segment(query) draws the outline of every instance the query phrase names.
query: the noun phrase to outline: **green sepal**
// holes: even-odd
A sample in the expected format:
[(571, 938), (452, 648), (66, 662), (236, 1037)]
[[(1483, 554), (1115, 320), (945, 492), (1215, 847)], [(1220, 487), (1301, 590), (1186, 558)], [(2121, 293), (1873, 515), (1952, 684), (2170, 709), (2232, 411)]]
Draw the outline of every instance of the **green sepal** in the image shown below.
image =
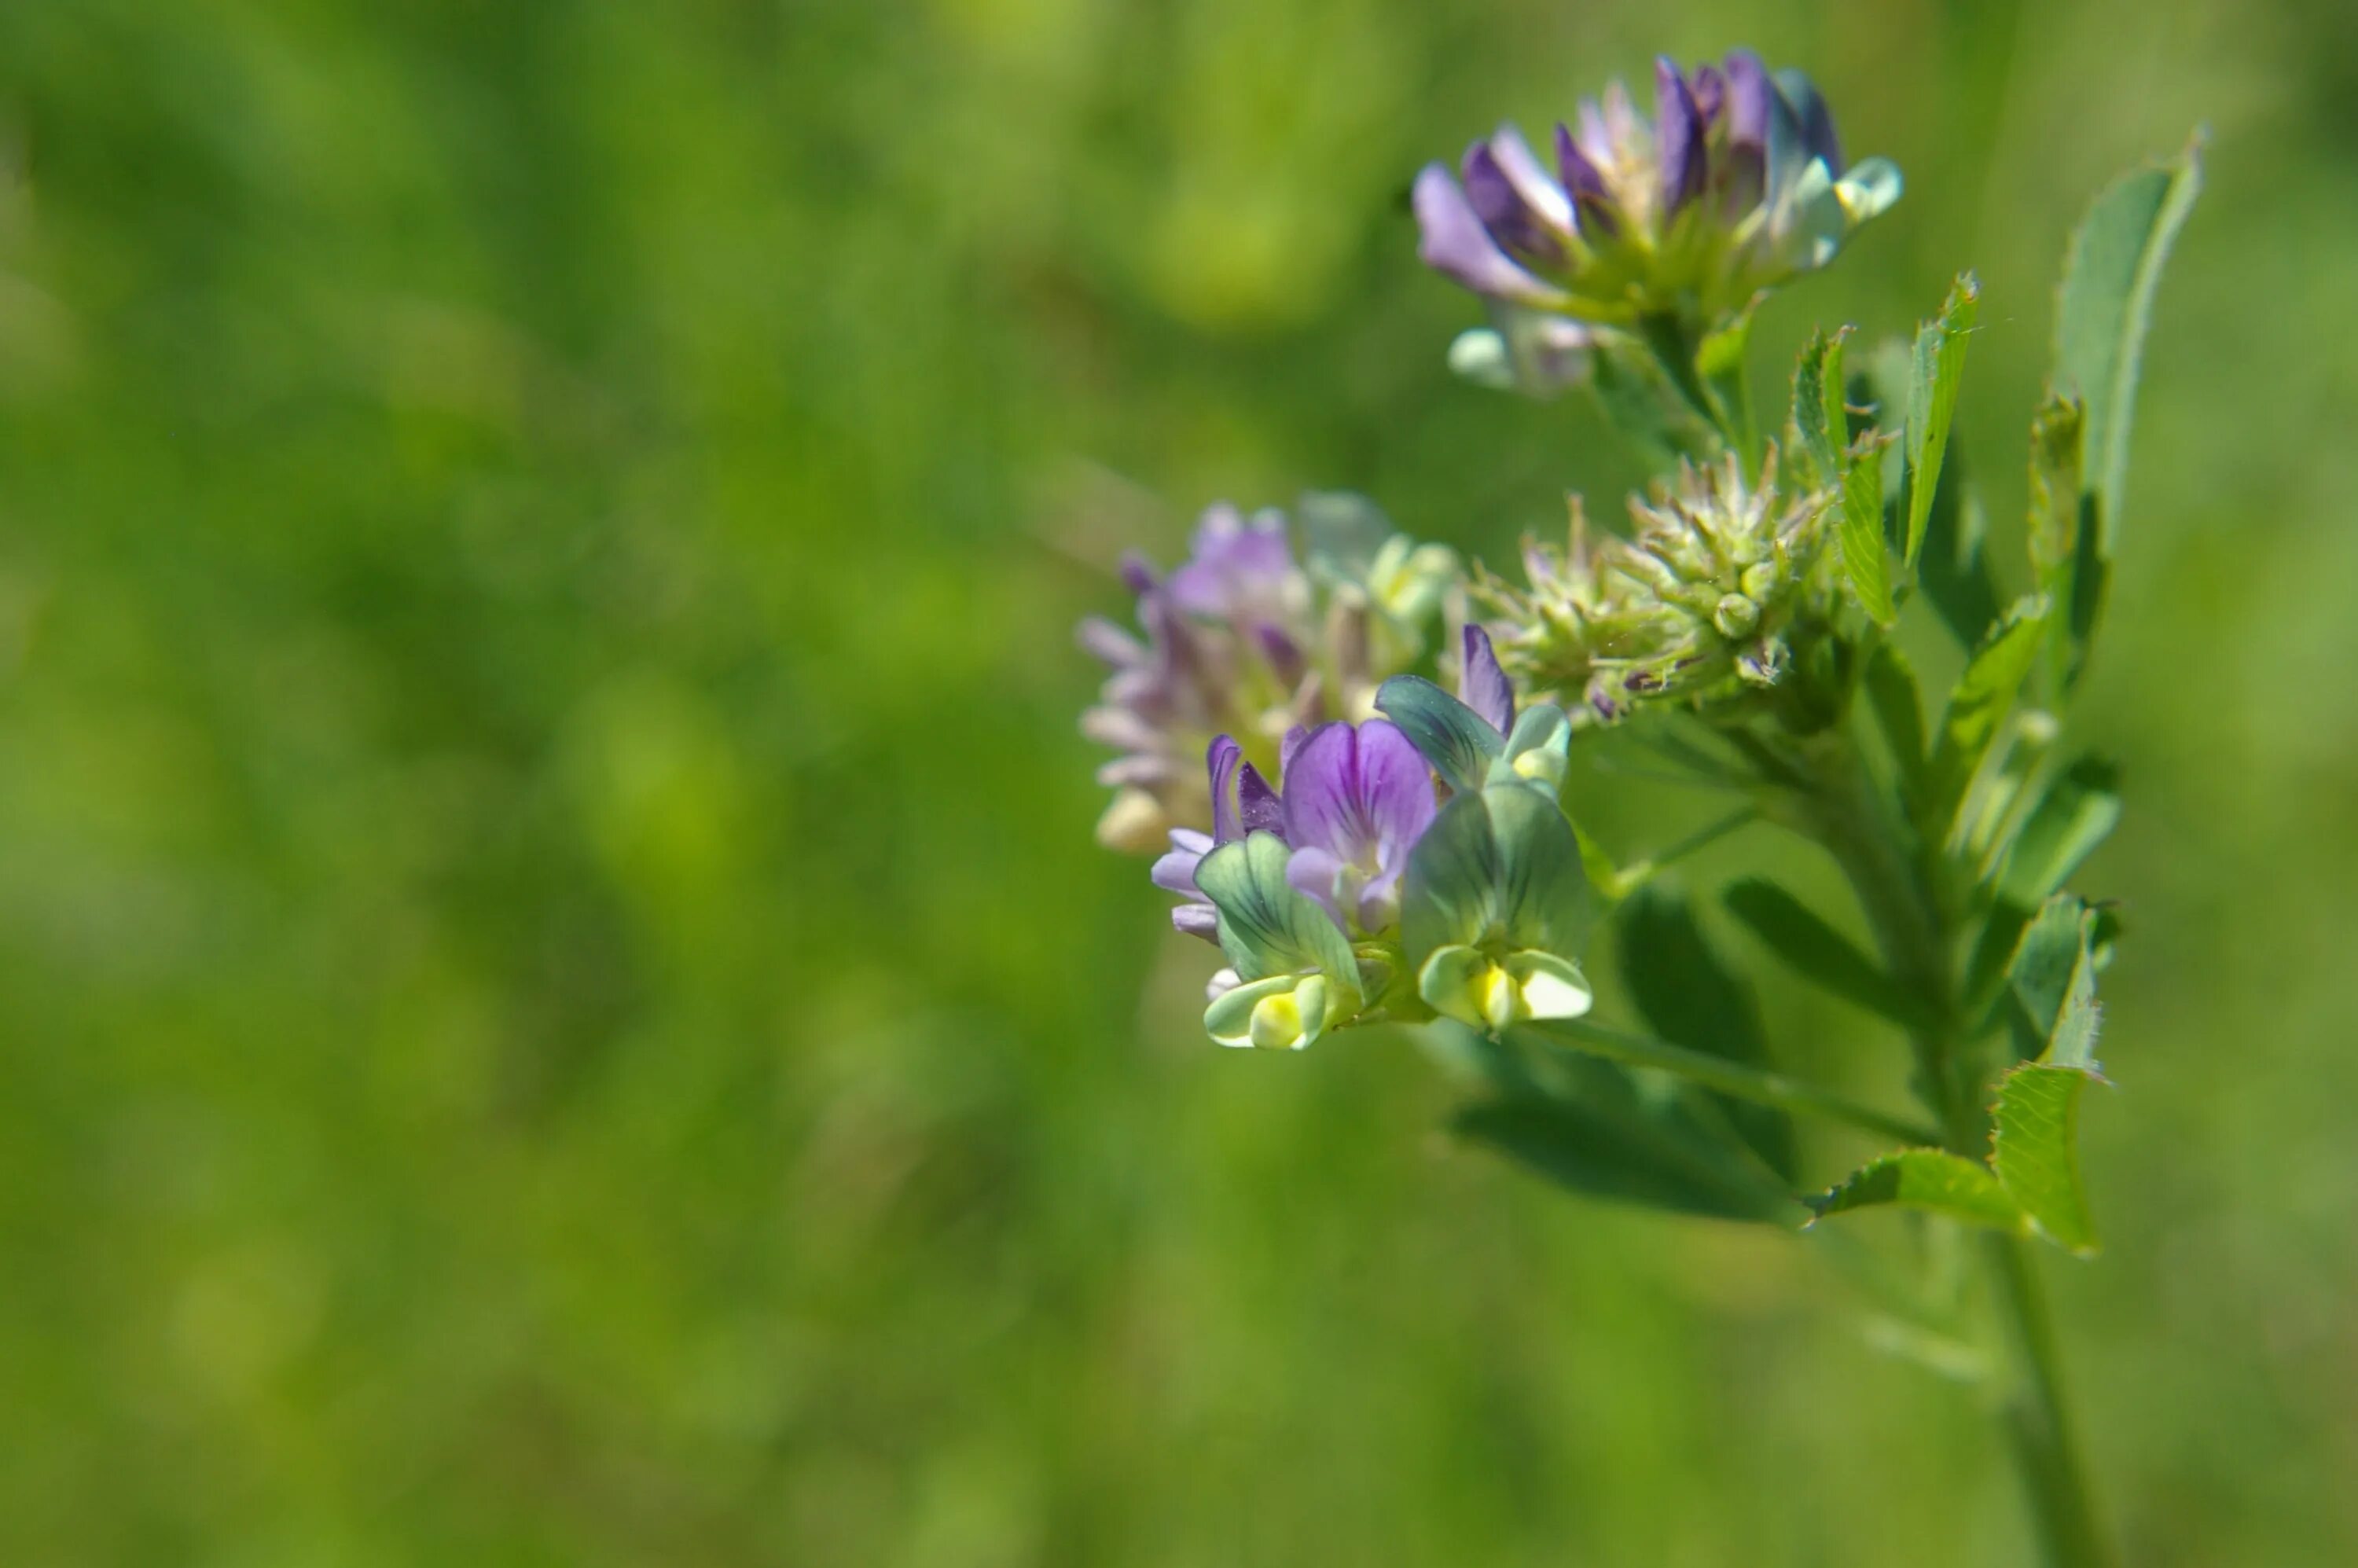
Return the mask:
[(1258, 832), (1212, 850), (1196, 868), (1196, 886), (1218, 911), (1217, 935), (1222, 949), (1244, 982), (1316, 969), (1335, 986), (1334, 1005), (1356, 1012), (1361, 1000), (1358, 967), (1347, 936), (1321, 905), (1289, 884), (1285, 872), (1291, 851), (1274, 833)]
[(1520, 783), (1538, 785), (1552, 798), (1561, 788), (1567, 770), (1571, 728), (1561, 708), (1544, 702), (1530, 707), (1519, 716), (1500, 754), (1491, 762), (1485, 779), (1486, 787)]
[(2002, 1077), (1995, 1114), (1993, 1166), (2006, 1194), (2050, 1240), (2082, 1257), (2093, 1255), (2100, 1247), (2089, 1208), (2079, 1162), (2078, 1127), (2081, 1101), (2089, 1086), (2102, 1080), (2086, 1067), (2026, 1062), (2012, 1068)]
[(1925, 1022), (1921, 1004), (1853, 942), (1781, 887), (1762, 878), (1745, 878), (1730, 885), (1722, 895), (1726, 907), (1775, 954), (1799, 973), (1832, 992), (1906, 1029), (1920, 1028)]
[(1505, 739), (1472, 709), (1432, 682), (1417, 676), (1396, 676), (1384, 682), (1376, 694), (1375, 706), (1401, 730), (1449, 788), (1461, 795), (1479, 791), (1489, 773), (1490, 765), (1505, 752)]
[(1816, 1219), (1864, 1208), (1893, 1206), (1933, 1212), (1965, 1224), (2017, 1233), (2025, 1228), (2026, 1215), (1989, 1167), (1946, 1151), (1920, 1147), (1887, 1154), (1868, 1162), (1828, 1192), (1804, 1199)]
[(1950, 435), (1965, 351), (1978, 307), (1978, 283), (1970, 272), (1957, 277), (1937, 319), (1920, 327), (1913, 347), (1906, 432), (1909, 481), (1904, 559), (1910, 569), (1915, 567), (1924, 541)]

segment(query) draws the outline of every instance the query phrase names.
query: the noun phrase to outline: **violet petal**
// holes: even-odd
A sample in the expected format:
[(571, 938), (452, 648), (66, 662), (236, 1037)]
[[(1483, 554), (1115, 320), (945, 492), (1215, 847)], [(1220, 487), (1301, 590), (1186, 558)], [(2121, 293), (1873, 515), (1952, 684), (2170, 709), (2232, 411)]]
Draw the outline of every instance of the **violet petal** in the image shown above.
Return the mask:
[(1412, 202), (1421, 232), (1420, 258), (1428, 265), (1478, 293), (1540, 305), (1554, 304), (1559, 297), (1500, 250), (1445, 167), (1436, 163), (1421, 171), (1412, 189)]
[(1488, 634), (1481, 626), (1468, 623), (1463, 633), (1459, 698), (1503, 737), (1511, 731), (1516, 719), (1512, 687), (1499, 665)]
[(1682, 73), (1673, 62), (1665, 57), (1657, 59), (1656, 149), (1660, 181), (1660, 222), (1666, 225), (1703, 189), (1705, 150), (1698, 106)]
[(1590, 237), (1611, 236), (1620, 228), (1609, 190), (1601, 171), (1567, 125), (1559, 123), (1555, 129), (1556, 151), (1562, 178), (1572, 201), (1580, 231)]

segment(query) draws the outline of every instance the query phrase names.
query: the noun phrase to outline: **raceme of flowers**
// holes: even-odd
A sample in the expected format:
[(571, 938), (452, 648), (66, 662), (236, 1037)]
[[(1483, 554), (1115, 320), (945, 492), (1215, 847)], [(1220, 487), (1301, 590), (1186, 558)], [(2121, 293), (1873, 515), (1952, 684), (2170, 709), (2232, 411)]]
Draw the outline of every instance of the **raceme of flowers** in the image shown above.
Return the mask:
[(1495, 325), (1460, 339), (1451, 362), (1476, 378), (1546, 390), (1581, 378), (1600, 335), (1658, 317), (1706, 327), (1743, 311), (1760, 292), (1833, 260), (1851, 233), (1899, 199), (1900, 173), (1885, 158), (1845, 164), (1830, 110), (1801, 72), (1770, 71), (1754, 53), (1741, 50), (1689, 72), (1659, 60), (1650, 121), (1618, 81), (1577, 109), (1576, 124), (1557, 124), (1543, 156), (1510, 124), (1468, 146), (1455, 174), (1442, 163), (1428, 165), (1415, 179), (1413, 197), (1424, 262), (1490, 302)]

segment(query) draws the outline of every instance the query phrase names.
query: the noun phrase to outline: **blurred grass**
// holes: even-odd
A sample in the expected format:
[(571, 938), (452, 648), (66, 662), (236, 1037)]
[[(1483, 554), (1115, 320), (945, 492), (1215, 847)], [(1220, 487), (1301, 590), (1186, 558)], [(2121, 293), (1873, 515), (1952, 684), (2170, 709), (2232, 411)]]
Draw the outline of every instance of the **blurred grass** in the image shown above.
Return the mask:
[[(1406, 178), (1505, 114), (1541, 121), (1612, 73), (1748, 41), (1819, 76), (1855, 149), (1900, 160), (1908, 200), (1763, 324), (1779, 352), (1820, 317), (1900, 330), (1969, 262), (1985, 280), (1963, 438), (2007, 515), (2064, 232), (2104, 178), (2211, 122), (2213, 179), (2160, 302), (2113, 637), (2093, 682), (2091, 727), (2125, 759), (2132, 816), (2086, 880), (2130, 901), (2090, 1158), (2111, 1252), (2056, 1276), (2099, 1474), (2139, 1564), (2342, 1564), (2358, 1557), (2358, 1164), (2349, 1158), (2358, 777), (2358, 16), (2335, 0), (1699, 5), (949, 0), (930, 4), (25, 0), (0, 13), (0, 1557), (12, 1563), (1953, 1563), (2021, 1562), (2012, 1497), (1967, 1397), (1866, 1347), (1843, 1292), (1790, 1241), (1566, 1203), (1433, 1134), (1447, 1092), (1406, 1043), (1376, 1038), (1278, 1062), (1216, 1055), (1195, 1033), (1195, 955), (1174, 952), (1138, 868), (1096, 850), (1073, 618), (1118, 600), (1101, 568), (1131, 542), (1170, 557), (1196, 505), (1349, 483), (1422, 533), (1486, 550), (1629, 477), (1589, 418), (1449, 384), (1439, 354), (1470, 307), (1413, 264)], [(1779, 1044), (1795, 1061), (1888, 1083), (1889, 1043), (1807, 996), (1769, 993)], [(1623, 786), (1587, 804), (1625, 844), (1676, 809)]]

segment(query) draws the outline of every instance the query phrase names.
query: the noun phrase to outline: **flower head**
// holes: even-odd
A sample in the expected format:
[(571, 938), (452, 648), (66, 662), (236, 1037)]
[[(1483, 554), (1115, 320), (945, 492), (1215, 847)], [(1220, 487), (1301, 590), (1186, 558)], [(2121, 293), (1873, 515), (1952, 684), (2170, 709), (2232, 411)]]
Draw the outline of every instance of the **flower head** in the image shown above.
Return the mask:
[(1082, 719), (1084, 733), (1121, 752), (1098, 774), (1117, 794), (1098, 825), (1099, 839), (1114, 847), (1144, 851), (1158, 849), (1174, 833), (1219, 838), (1214, 808), (1221, 789), (1219, 770), (1203, 765), (1213, 737), (1229, 737), (1238, 763), (1259, 780), (1279, 773), (1285, 736), (1328, 721), (1368, 717), (1379, 682), (1418, 658), (1457, 565), (1454, 552), (1394, 535), (1364, 502), (1322, 495), (1304, 502), (1313, 538), (1307, 563), (1298, 557), (1283, 514), (1271, 509), (1246, 516), (1231, 505), (1215, 505), (1198, 522), (1189, 558), (1165, 577), (1138, 558), (1125, 564), (1125, 579), (1137, 597), (1137, 633), (1096, 617), (1080, 626), (1080, 643), (1111, 667), (1098, 703)]
[(1641, 702), (1664, 699), (1703, 704), (1776, 684), (1788, 664), (1794, 629), (1832, 617), (1838, 597), (1831, 552), (1833, 497), (1823, 491), (1793, 491), (1780, 486), (1773, 448), (1758, 483), (1747, 484), (1735, 458), (1702, 467), (1683, 463), (1675, 481), (1632, 503), (1633, 537), (1591, 539), (1575, 503), (1570, 541), (1561, 551), (1526, 541), (1523, 589), (1485, 576), (1474, 590), (1495, 615), (1502, 665), (1537, 689), (1563, 693), (1577, 719), (1611, 722)]
[(1646, 118), (1619, 81), (1579, 107), (1576, 129), (1559, 123), (1552, 140), (1552, 170), (1512, 124), (1469, 146), (1455, 176), (1437, 162), (1420, 173), (1413, 192), (1424, 260), (1504, 312), (1496, 359), (1518, 367), (1524, 380), (1542, 373), (1536, 346), (1569, 341), (1535, 330), (1529, 316), (1620, 326), (1654, 314), (1708, 323), (1741, 310), (1758, 292), (1831, 261), (1851, 232), (1898, 199), (1898, 170), (1880, 157), (1846, 167), (1828, 108), (1804, 75), (1769, 71), (1754, 53), (1740, 50), (1687, 74), (1666, 59), (1657, 62), (1654, 116)]

